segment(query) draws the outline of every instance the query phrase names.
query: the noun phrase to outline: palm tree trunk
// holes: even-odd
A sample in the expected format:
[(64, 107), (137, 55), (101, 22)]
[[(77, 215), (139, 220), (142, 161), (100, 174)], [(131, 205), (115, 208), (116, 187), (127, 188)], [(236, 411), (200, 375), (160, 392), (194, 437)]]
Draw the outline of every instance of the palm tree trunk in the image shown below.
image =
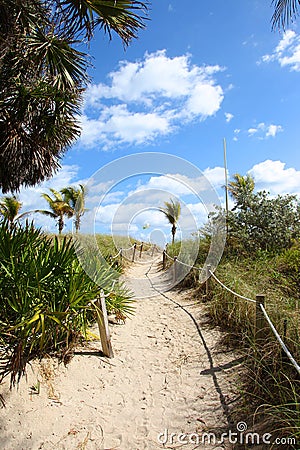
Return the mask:
[(75, 231), (77, 234), (80, 228), (80, 216), (77, 216), (75, 219), (74, 223), (75, 225)]
[(176, 231), (176, 228), (175, 223), (172, 227), (172, 231), (171, 229), (172, 235), (172, 244), (174, 244)]
[(61, 234), (64, 227), (64, 223), (63, 216), (60, 216), (58, 222), (58, 226), (59, 234)]

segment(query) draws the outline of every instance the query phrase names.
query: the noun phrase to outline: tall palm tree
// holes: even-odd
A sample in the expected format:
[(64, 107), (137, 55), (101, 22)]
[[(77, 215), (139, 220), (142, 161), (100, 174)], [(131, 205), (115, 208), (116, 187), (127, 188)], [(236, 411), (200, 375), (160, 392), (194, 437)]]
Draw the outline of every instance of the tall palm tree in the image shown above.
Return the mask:
[(143, 28), (144, 24), (141, 12), (147, 9), (144, 3), (133, 0), (28, 0), (24, 1), (2, 0), (0, 6), (0, 187), (4, 193), (18, 190), (20, 186), (31, 186), (51, 176), (59, 167), (59, 161), (65, 150), (73, 144), (80, 135), (78, 116), (83, 92), (88, 81), (87, 70), (89, 62), (88, 56), (76, 49), (78, 42), (86, 42), (92, 38), (94, 31), (98, 26), (110, 35), (112, 31), (116, 32), (126, 45), (136, 36), (138, 29)]
[(255, 182), (252, 176), (248, 174), (245, 177), (237, 173), (233, 175), (233, 180), (228, 183), (228, 190), (231, 195), (236, 202), (235, 208), (238, 207), (247, 208), (249, 205), (249, 201), (254, 190), (255, 186)]
[(49, 190), (53, 193), (53, 197), (45, 193), (41, 194), (44, 199), (49, 203), (50, 210), (38, 210), (34, 211), (51, 217), (57, 220), (58, 224), (58, 230), (60, 235), (64, 227), (64, 218), (65, 216), (69, 218), (73, 216), (73, 210), (69, 204), (63, 196), (61, 192), (55, 190), (52, 188)]
[(4, 196), (0, 202), (0, 215), (5, 219), (8, 221), (10, 228), (13, 228), (15, 222), (17, 221), (28, 214), (30, 213), (26, 212), (21, 214), (19, 214), (19, 212), (22, 206), (22, 203), (15, 197), (17, 196)]
[(83, 185), (79, 184), (79, 189), (72, 186), (65, 188), (60, 191), (64, 196), (64, 198), (69, 204), (72, 209), (74, 218), (74, 222), (76, 233), (79, 231), (80, 227), (81, 218), (85, 211), (86, 211), (85, 206), (85, 197), (86, 191)]
[(180, 214), (181, 210), (181, 206), (179, 201), (175, 201), (172, 199), (170, 199), (170, 202), (164, 202), (165, 206), (158, 209), (165, 215), (165, 216), (169, 222), (172, 226), (171, 230), (172, 236), (172, 244), (174, 244), (176, 231), (177, 228), (176, 225), (178, 221)]

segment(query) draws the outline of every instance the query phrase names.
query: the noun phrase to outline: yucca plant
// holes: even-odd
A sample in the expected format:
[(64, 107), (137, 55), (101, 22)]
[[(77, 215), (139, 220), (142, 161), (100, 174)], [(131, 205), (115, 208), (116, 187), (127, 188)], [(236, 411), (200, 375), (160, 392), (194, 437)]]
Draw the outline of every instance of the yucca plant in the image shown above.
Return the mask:
[[(93, 281), (82, 268), (78, 261), (73, 243), (70, 239), (54, 237), (50, 239), (39, 230), (28, 224), (23, 228), (15, 227), (11, 230), (4, 221), (0, 226), (0, 297), (2, 312), (0, 324), (1, 359), (0, 375), (4, 376), (11, 373), (11, 385), (17, 382), (25, 371), (27, 362), (34, 357), (54, 352), (63, 356), (76, 339), (80, 336), (86, 337), (87, 329), (91, 322), (95, 320), (96, 314), (92, 301), (99, 295), (101, 289), (108, 293), (112, 290), (113, 274), (107, 267), (101, 267), (99, 262), (92, 261), (93, 267), (97, 274), (97, 282)], [(112, 295), (109, 301), (109, 307), (115, 311), (123, 310), (126, 314), (130, 312), (128, 308), (130, 301), (129, 294), (120, 288), (115, 300)], [(123, 304), (118, 298), (118, 294), (123, 300)]]

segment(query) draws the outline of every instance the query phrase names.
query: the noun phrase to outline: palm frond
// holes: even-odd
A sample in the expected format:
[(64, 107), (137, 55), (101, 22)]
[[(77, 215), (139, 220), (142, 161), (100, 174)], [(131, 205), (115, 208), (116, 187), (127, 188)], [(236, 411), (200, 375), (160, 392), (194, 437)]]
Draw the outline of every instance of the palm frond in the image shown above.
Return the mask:
[(117, 33), (127, 46), (131, 39), (136, 37), (138, 30), (145, 27), (144, 21), (146, 18), (139, 13), (145, 14), (147, 11), (147, 3), (134, 0), (64, 0), (58, 1), (58, 7), (61, 14), (68, 19), (68, 23), (72, 24), (69, 31), (72, 33), (84, 32), (87, 39), (89, 40), (92, 38), (95, 27), (99, 26), (111, 36), (111, 30)]
[(300, 2), (299, 0), (274, 0), (272, 2), (275, 6), (274, 12), (272, 18), (272, 28), (281, 28), (284, 30), (289, 26), (290, 22), (294, 20), (298, 14), (298, 9)]

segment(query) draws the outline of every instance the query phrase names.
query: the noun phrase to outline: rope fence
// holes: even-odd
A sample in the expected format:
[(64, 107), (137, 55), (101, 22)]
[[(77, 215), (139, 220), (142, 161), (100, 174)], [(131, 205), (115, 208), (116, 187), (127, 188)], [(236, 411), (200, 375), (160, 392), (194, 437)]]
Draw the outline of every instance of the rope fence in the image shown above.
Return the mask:
[[(120, 262), (122, 265), (123, 257), (125, 252), (131, 252), (132, 250), (132, 256), (130, 253), (130, 258), (127, 254), (127, 259), (129, 260), (130, 259), (132, 263), (136, 260), (137, 256), (137, 251), (138, 253), (138, 258), (142, 258), (142, 255), (147, 255), (152, 257), (154, 256), (154, 252), (156, 252), (160, 253), (162, 251), (155, 245), (157, 244), (152, 244), (151, 243), (149, 248), (146, 247), (150, 244), (148, 244), (141, 242), (141, 244), (134, 243), (133, 245), (127, 248), (120, 248), (116, 255), (112, 256), (113, 255), (109, 255), (109, 257), (111, 264), (113, 264), (113, 260), (119, 257), (120, 257)], [(147, 248), (145, 251), (145, 247)]]
[[(235, 292), (224, 284), (219, 279), (212, 271), (210, 265), (206, 265), (206, 280), (205, 284), (206, 288), (206, 296), (209, 292), (209, 281), (211, 276), (223, 289), (226, 290), (236, 297), (249, 302), (256, 304), (255, 325), (255, 336), (256, 342), (264, 340), (264, 334), (265, 320), (268, 324), (284, 352), (300, 376), (300, 367), (282, 339), (279, 334), (266, 311), (264, 304), (265, 302), (265, 295), (257, 295), (255, 300), (242, 295)], [(176, 282), (177, 268), (176, 269), (177, 264), (181, 264), (192, 269), (196, 269), (200, 271), (205, 269), (194, 266), (191, 266), (177, 259), (177, 256), (171, 257), (164, 249), (163, 254), (163, 269), (165, 269), (167, 260), (168, 259), (173, 261), (173, 278)]]
[(254, 303), (256, 303), (256, 300), (251, 299), (241, 295), (235, 292), (222, 283), (215, 275), (211, 270), (209, 270), (209, 274), (226, 290), (231, 293), (235, 296), (241, 299)]
[(278, 332), (273, 324), (264, 307), (261, 303), (260, 307), (264, 315), (264, 316), (268, 323), (275, 336), (280, 344), (283, 350), (289, 359), (290, 361), (297, 371), (300, 376), (300, 367), (299, 365), (294, 358), (281, 338)]
[(275, 336), (281, 347), (298, 373), (300, 375), (300, 367), (288, 349), (286, 345), (283, 341), (275, 327), (266, 311), (264, 304), (265, 296), (261, 295), (257, 295), (255, 300), (248, 298), (237, 293), (232, 290), (222, 283), (211, 270), (208, 270), (209, 273), (221, 287), (225, 289), (235, 296), (239, 298), (256, 304), (256, 340), (264, 340), (264, 335), (263, 331), (265, 322), (263, 319), (265, 318), (268, 324)]

